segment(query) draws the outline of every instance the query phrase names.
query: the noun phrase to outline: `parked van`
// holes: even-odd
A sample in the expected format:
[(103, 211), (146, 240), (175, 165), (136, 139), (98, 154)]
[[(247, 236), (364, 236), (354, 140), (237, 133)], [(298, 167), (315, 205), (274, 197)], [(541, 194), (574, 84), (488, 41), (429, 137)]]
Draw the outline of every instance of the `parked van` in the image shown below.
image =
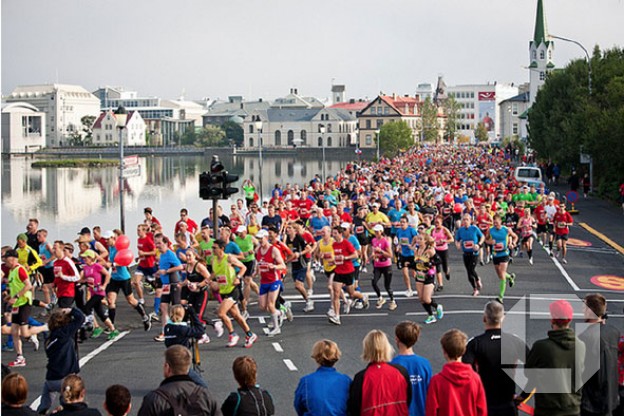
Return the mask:
[(537, 167), (522, 166), (515, 168), (515, 179), (519, 182), (524, 182), (529, 185), (535, 185), (536, 188), (538, 188), (544, 183), (543, 181), (541, 169)]

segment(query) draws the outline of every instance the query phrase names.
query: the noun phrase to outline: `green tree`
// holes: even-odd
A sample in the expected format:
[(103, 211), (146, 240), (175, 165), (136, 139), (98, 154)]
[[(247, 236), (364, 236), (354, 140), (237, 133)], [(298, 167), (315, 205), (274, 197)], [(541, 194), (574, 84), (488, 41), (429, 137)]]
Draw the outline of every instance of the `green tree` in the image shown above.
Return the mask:
[(379, 140), (380, 150), (383, 154), (389, 157), (395, 157), (400, 152), (406, 150), (414, 145), (414, 139), (412, 130), (405, 121), (400, 121), (396, 122), (384, 123), (381, 128), (378, 136), (375, 140)]
[(443, 106), (446, 117), (445, 136), (449, 142), (453, 143), (457, 130), (457, 126), (459, 115), (460, 106), (452, 93), (446, 100), (444, 100)]
[(484, 142), (488, 140), (489, 136), (488, 137), (488, 132), (484, 124), (485, 123), (479, 122), (476, 127), (474, 131), (474, 135), (478, 142)]
[(194, 145), (195, 141), (197, 140), (197, 136), (196, 129), (194, 128), (188, 128), (181, 136), (181, 145), (188, 146)]
[(437, 142), (439, 136), (438, 115), (438, 108), (432, 101), (430, 97), (427, 97), (424, 102), (421, 108), (421, 129), (424, 141), (429, 142)]
[(207, 125), (197, 133), (197, 137), (195, 142), (195, 146), (200, 147), (206, 147), (223, 146), (227, 144), (225, 137), (225, 133), (220, 127), (212, 125)]
[(235, 146), (240, 146), (243, 144), (244, 136), (244, 132), (242, 126), (237, 123), (233, 121), (227, 121), (220, 126), (224, 130), (227, 143), (231, 140), (237, 145)]

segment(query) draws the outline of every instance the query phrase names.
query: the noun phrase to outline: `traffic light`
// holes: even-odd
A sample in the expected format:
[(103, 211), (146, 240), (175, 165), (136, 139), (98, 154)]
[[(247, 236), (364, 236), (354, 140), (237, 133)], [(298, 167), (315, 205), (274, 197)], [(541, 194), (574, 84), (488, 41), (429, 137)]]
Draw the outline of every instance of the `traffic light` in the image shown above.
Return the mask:
[(229, 187), (229, 185), (239, 180), (239, 175), (229, 174), (226, 170), (223, 174), (223, 199), (229, 199), (230, 195), (238, 193), (240, 189), (233, 187)]
[(232, 183), (238, 181), (238, 175), (229, 174), (224, 168), (223, 164), (219, 160), (218, 156), (214, 155), (211, 162), (210, 173), (204, 172), (200, 174), (200, 199), (228, 199), (230, 195), (240, 192), (238, 188), (228, 187)]

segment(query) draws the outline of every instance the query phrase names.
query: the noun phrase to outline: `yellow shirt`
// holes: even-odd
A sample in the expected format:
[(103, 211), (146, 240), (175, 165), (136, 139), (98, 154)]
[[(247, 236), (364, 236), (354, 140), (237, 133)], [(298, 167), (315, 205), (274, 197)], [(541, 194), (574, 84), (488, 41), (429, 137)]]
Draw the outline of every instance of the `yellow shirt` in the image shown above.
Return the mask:
[(366, 217), (366, 222), (369, 224), (386, 223), (390, 223), (389, 219), (385, 214), (378, 210), (377, 214), (370, 212)]
[(335, 269), (334, 256), (333, 244), (334, 242), (333, 238), (330, 238), (329, 243), (325, 243), (323, 239), (319, 240), (319, 249), (320, 251), (324, 269), (327, 272), (331, 272)]

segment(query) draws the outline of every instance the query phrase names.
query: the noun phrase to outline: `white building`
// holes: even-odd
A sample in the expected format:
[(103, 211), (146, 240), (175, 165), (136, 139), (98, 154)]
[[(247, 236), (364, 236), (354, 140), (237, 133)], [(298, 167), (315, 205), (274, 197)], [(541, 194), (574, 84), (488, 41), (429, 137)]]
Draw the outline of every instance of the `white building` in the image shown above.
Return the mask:
[(530, 60), (529, 70), (530, 76), (530, 106), (534, 103), (539, 90), (545, 82), (547, 74), (555, 68), (553, 61), (554, 42), (549, 39), (547, 30), (545, 14), (544, 13), (542, 0), (538, 0), (537, 4), (536, 19), (533, 38), (530, 42), (529, 48)]
[[(119, 133), (115, 116), (113, 111), (109, 110), (101, 113), (93, 126), (93, 145), (109, 146), (119, 144)], [(146, 124), (138, 111), (129, 111), (128, 114), (125, 128), (121, 129), (123, 141), (125, 146), (146, 146)]]
[(38, 150), (45, 147), (45, 113), (39, 110), (32, 105), (24, 102), (15, 102), (2, 107), (1, 135), (2, 139), (2, 153), (26, 153)]
[(528, 135), (526, 119), (527, 119), (527, 111), (530, 106), (530, 92), (526, 91), (501, 102), (499, 106), (500, 112), (501, 138), (512, 138), (516, 137), (522, 139), (526, 139)]
[(46, 84), (44, 85), (36, 85), (18, 86), (9, 96), (5, 97), (6, 103), (25, 102), (34, 106), (46, 115), (45, 122), (45, 132), (46, 146), (63, 146), (68, 144), (68, 136), (78, 133), (82, 134), (83, 127), (81, 119), (85, 116), (92, 116), (97, 117), (100, 113), (100, 100), (81, 86), (61, 84)]
[(487, 130), (490, 141), (497, 141), (501, 139), (500, 114), (499, 103), (518, 94), (518, 87), (510, 84), (495, 83), (449, 86), (446, 91), (448, 95), (453, 95), (460, 106), (457, 123), (458, 125), (457, 134), (460, 136), (466, 136), (474, 141), (474, 132), (479, 122), (483, 122)]

